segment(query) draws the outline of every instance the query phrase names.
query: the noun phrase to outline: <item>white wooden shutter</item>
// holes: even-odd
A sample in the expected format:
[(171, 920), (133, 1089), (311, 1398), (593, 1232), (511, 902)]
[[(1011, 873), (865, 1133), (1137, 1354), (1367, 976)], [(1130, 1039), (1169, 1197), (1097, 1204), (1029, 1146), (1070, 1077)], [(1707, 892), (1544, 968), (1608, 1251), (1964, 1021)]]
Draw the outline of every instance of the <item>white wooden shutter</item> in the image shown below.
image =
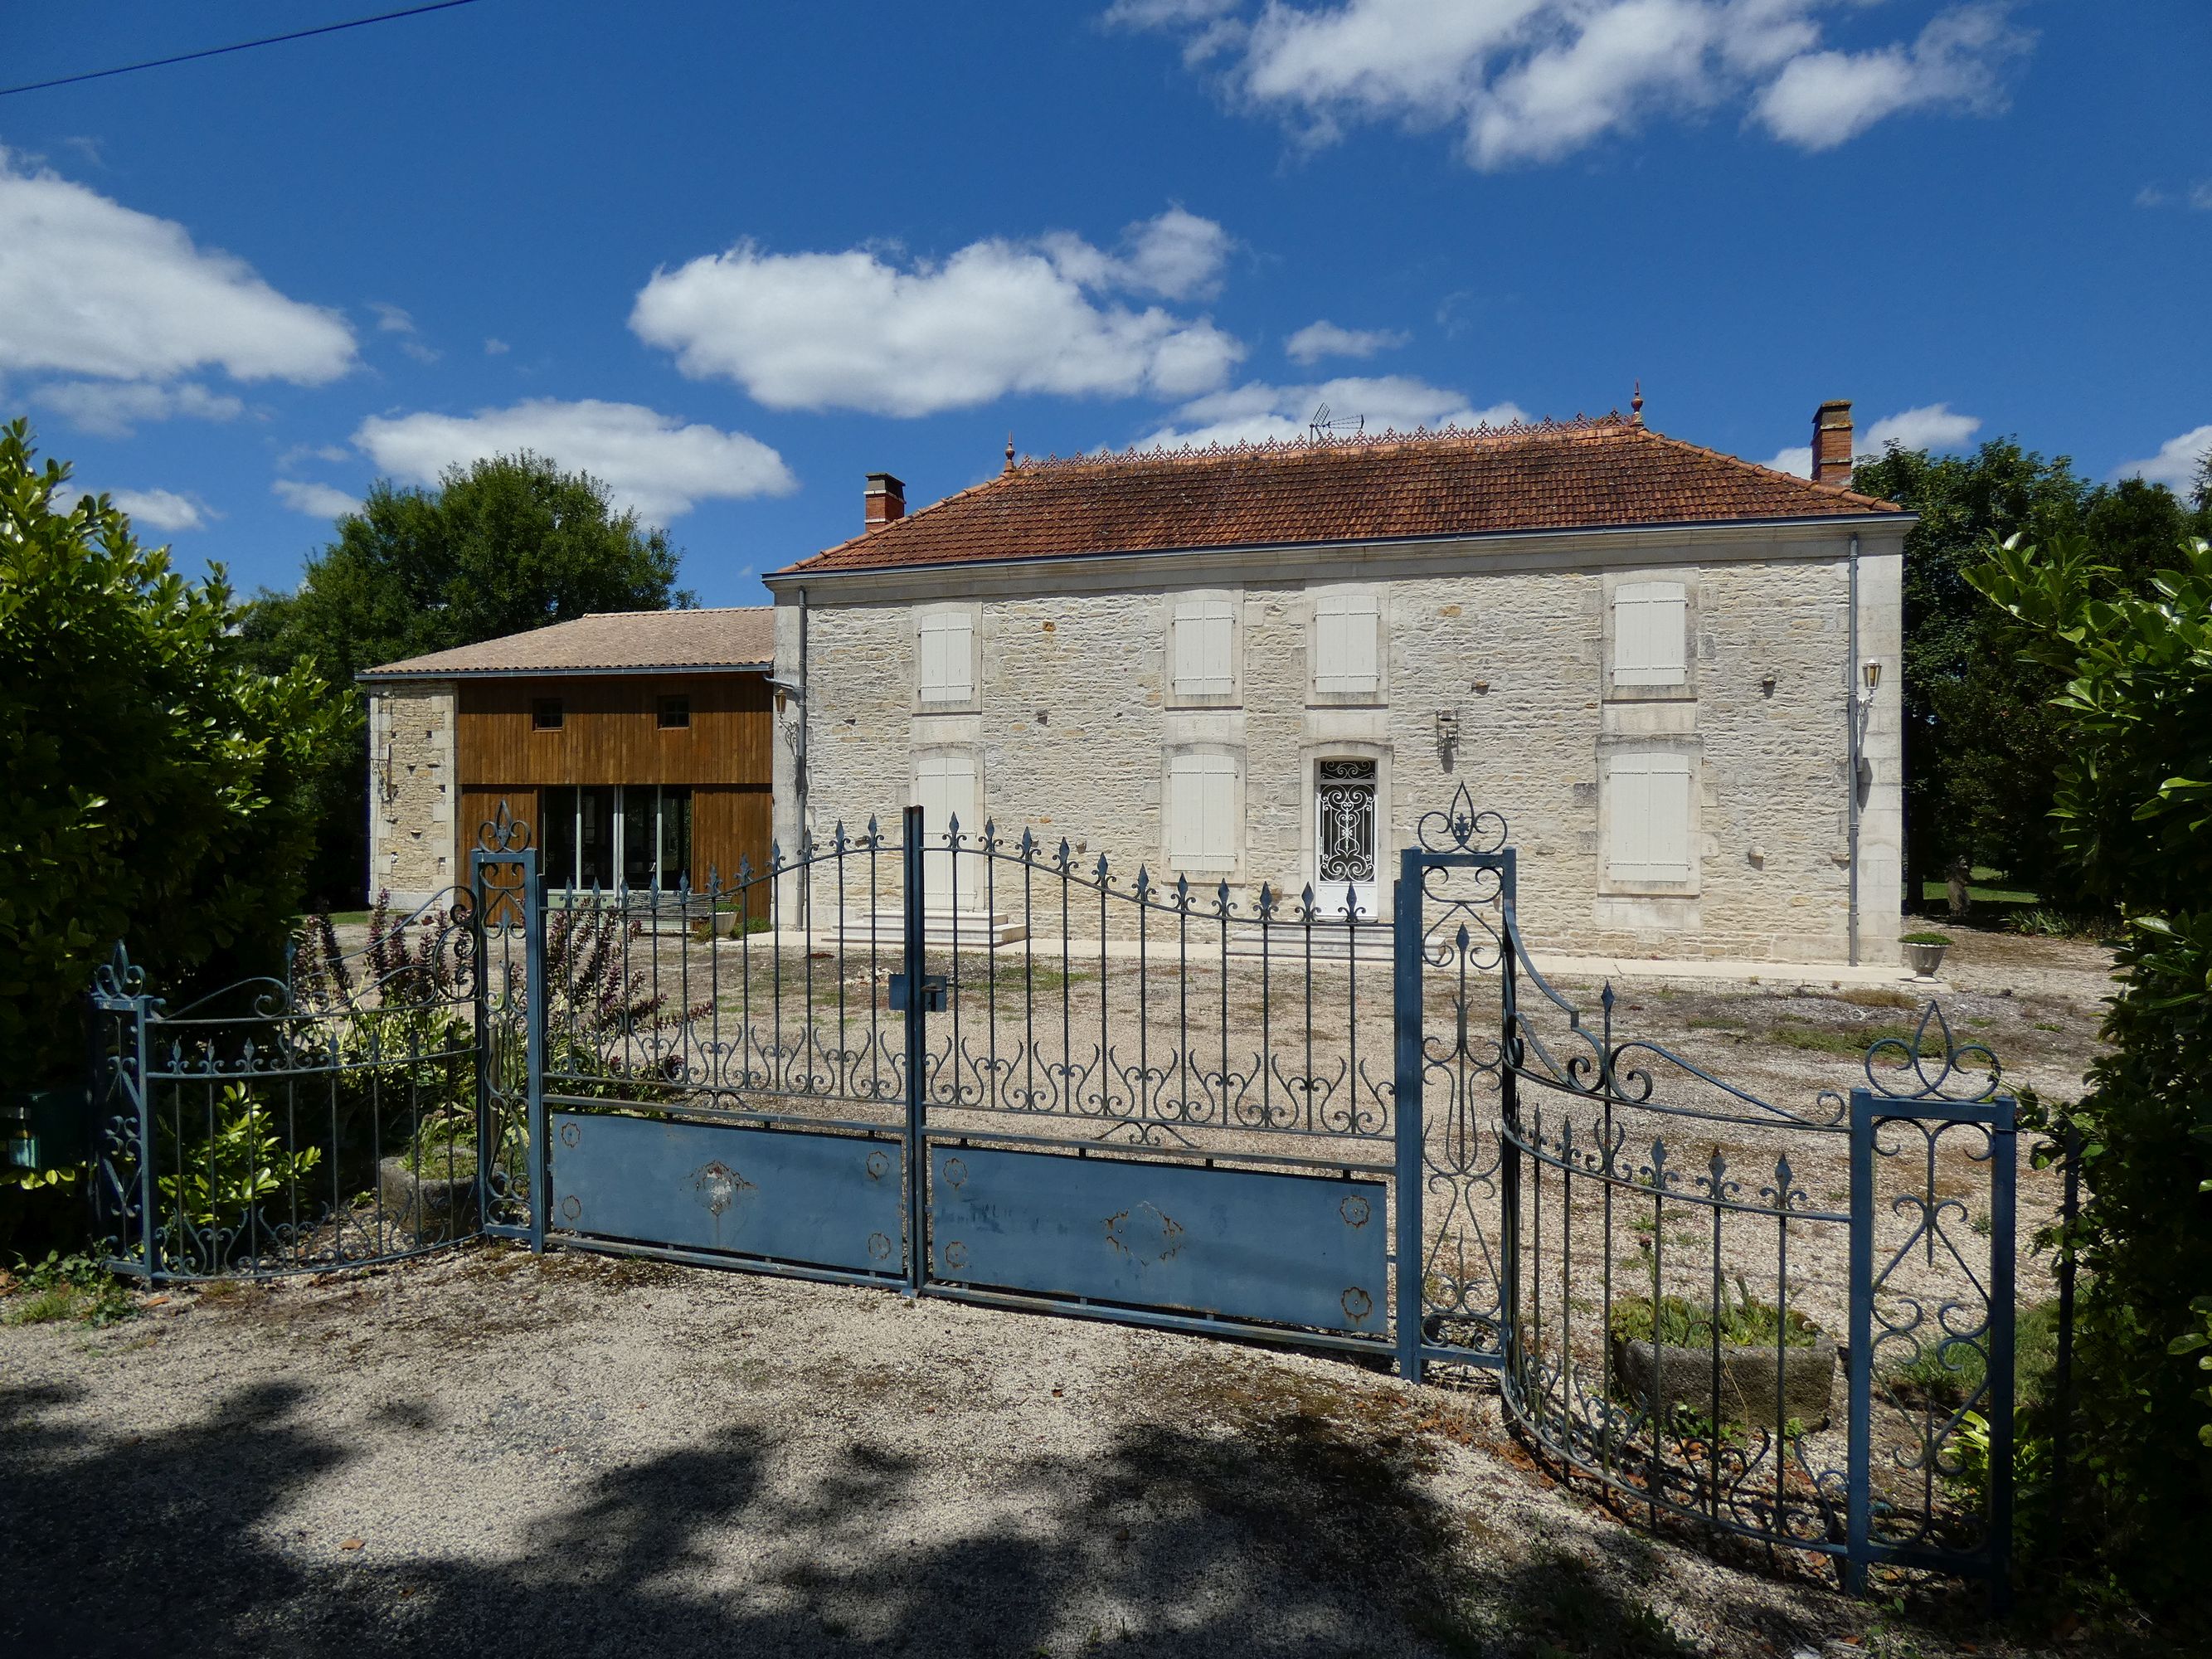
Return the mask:
[(1174, 693), (1179, 697), (1229, 695), (1233, 692), (1233, 617), (1231, 602), (1222, 599), (1186, 599), (1176, 600), (1174, 626)]
[(922, 611), (919, 623), (919, 688), (922, 702), (969, 702), (973, 698), (971, 639), (972, 618), (964, 609)]
[(1231, 756), (1204, 753), (1178, 753), (1170, 757), (1169, 848), (1171, 866), (1182, 872), (1229, 872), (1236, 867), (1239, 828), (1234, 815), (1237, 763)]
[(1683, 584), (1669, 582), (1622, 583), (1616, 588), (1613, 603), (1614, 637), (1613, 682), (1624, 685), (1669, 685), (1686, 683), (1686, 593)]
[(1347, 693), (1373, 692), (1379, 685), (1379, 617), (1376, 599), (1372, 593), (1324, 593), (1316, 595), (1315, 689), (1321, 692)]
[(1692, 879), (1690, 807), (1692, 775), (1690, 757), (1674, 751), (1619, 752), (1610, 757), (1608, 769), (1609, 875), (1615, 882), (1680, 884)]
[(982, 829), (977, 787), (975, 757), (970, 753), (952, 751), (920, 755), (915, 758), (915, 802), (922, 807), (927, 846), (942, 846), (950, 817), (957, 817), (963, 838), (979, 833)]

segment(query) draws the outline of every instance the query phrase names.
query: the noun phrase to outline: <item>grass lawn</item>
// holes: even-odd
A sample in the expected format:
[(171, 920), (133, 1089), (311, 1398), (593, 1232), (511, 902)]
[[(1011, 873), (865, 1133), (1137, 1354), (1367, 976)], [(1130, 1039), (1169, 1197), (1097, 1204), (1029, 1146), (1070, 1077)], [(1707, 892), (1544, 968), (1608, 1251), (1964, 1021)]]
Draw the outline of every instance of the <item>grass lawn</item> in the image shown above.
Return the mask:
[[(2005, 872), (1987, 867), (1976, 866), (1970, 872), (1967, 896), (1971, 902), (2033, 907), (2039, 902), (2039, 896), (2033, 891), (1998, 885), (2008, 878)], [(1939, 903), (1948, 902), (1948, 890), (1943, 880), (1930, 880), (1922, 883), (1923, 902)]]

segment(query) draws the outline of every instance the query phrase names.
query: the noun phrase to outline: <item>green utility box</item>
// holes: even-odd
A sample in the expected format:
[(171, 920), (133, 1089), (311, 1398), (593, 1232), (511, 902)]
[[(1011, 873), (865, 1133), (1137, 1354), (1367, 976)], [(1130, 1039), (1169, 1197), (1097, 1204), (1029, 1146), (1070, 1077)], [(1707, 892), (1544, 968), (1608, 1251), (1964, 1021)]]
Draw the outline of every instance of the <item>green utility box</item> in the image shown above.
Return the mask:
[(88, 1091), (82, 1085), (40, 1091), (15, 1091), (0, 1097), (0, 1167), (40, 1172), (76, 1166), (89, 1159), (91, 1146), (91, 1112)]

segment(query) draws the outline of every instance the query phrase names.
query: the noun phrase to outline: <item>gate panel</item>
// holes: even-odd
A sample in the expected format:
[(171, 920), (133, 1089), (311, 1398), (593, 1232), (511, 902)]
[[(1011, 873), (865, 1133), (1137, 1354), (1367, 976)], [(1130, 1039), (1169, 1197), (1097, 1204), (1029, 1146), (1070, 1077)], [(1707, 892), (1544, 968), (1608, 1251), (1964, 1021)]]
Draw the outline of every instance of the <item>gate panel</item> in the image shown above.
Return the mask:
[(1362, 1334), (1385, 1332), (1389, 1239), (1387, 1182), (939, 1145), (930, 1151), (931, 1270), (940, 1282), (1208, 1314), (1232, 1319)]
[(744, 1256), (891, 1278), (902, 1273), (902, 1147), (896, 1139), (760, 1128), (607, 1115), (559, 1112), (551, 1115), (553, 1225), (577, 1233), (663, 1247)]

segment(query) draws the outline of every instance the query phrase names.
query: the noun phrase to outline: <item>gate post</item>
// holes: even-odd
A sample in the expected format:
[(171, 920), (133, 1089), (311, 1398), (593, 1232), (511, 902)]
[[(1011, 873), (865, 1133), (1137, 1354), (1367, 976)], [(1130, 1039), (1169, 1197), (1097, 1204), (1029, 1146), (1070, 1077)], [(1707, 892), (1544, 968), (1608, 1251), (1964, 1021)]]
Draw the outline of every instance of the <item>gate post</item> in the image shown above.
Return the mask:
[(904, 810), (902, 842), (903, 958), (906, 1002), (903, 1029), (907, 1087), (904, 1158), (907, 1168), (907, 1294), (917, 1296), (927, 1277), (927, 1261), (923, 1198), (927, 1171), (924, 1134), (927, 1060), (924, 822), (922, 807), (915, 804)]
[(538, 873), (537, 850), (533, 848), (519, 851), (525, 923), (525, 1041), (526, 1129), (531, 1157), (530, 1243), (533, 1254), (544, 1254), (551, 1197), (550, 1181), (551, 1155), (548, 1143), (544, 1084), (547, 1017), (545, 977), (547, 901)]
[(1871, 1556), (1871, 1518), (1870, 1515), (1874, 1218), (1873, 1128), (1875, 1097), (1868, 1089), (1854, 1089), (1850, 1103), (1850, 1177), (1847, 1511), (1844, 1586), (1850, 1595), (1863, 1594)]
[(1424, 1288), (1423, 1231), (1421, 1211), (1425, 1151), (1422, 1088), (1423, 959), (1423, 854), (1417, 847), (1401, 850), (1401, 872), (1394, 895), (1394, 1036), (1395, 1039), (1396, 1324), (1397, 1364), (1401, 1378), (1418, 1382), (1422, 1376)]

